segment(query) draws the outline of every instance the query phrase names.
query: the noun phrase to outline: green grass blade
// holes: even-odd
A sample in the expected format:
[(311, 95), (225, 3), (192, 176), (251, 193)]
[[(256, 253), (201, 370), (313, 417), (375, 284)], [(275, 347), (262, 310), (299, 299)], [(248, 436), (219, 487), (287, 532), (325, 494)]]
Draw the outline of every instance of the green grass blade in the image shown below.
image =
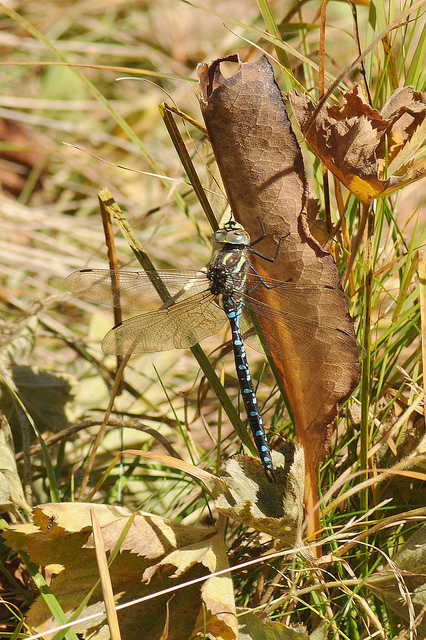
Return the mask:
[(31, 426), (38, 440), (43, 456), (44, 463), (49, 484), (49, 489), (52, 502), (60, 502), (60, 494), (55, 471), (52, 464), (49, 451), (30, 414), (27, 410), (24, 404), (11, 383), (0, 373), (0, 379), (13, 398), (17, 406), (17, 410), (21, 410), (24, 414), (26, 419)]
[[(57, 599), (48, 586), (43, 576), (39, 571), (37, 565), (29, 561), (26, 553), (21, 551), (21, 554), (26, 563), (27, 568), (49, 610), (60, 626), (69, 622), (69, 621)], [(55, 640), (60, 640), (64, 637), (68, 640), (79, 640), (77, 635), (71, 628), (67, 628), (55, 635)]]

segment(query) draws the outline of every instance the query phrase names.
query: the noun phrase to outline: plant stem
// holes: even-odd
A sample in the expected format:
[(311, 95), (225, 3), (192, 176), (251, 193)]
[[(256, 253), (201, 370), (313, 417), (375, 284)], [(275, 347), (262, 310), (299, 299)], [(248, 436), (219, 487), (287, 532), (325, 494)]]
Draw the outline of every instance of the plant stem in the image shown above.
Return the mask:
[[(366, 267), (364, 293), (364, 315), (363, 346), (365, 351), (362, 363), (361, 392), (361, 423), (360, 446), (360, 467), (366, 472), (361, 477), (362, 482), (368, 479), (368, 456), (370, 435), (369, 432), (369, 413), (371, 389), (371, 322), (372, 300), (373, 268), (374, 212), (372, 205), (362, 204), (363, 209), (362, 214), (362, 219), (367, 214), (367, 234), (365, 250), (365, 261)], [(368, 511), (368, 488), (362, 488), (360, 496), (360, 508), (362, 512)]]

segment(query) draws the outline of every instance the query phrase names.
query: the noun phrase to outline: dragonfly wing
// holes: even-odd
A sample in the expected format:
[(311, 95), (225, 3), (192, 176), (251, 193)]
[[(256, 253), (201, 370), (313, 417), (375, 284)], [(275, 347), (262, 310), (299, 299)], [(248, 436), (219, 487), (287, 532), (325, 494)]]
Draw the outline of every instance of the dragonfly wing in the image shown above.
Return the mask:
[(226, 316), (223, 310), (215, 301), (209, 290), (204, 290), (182, 301), (150, 313), (139, 315), (124, 321), (109, 331), (102, 342), (102, 348), (105, 353), (123, 355), (128, 355), (135, 353), (155, 352), (176, 349), (189, 348), (201, 340), (220, 331), (226, 321)]
[[(259, 317), (259, 324), (266, 340), (270, 339), (274, 340), (274, 325), (280, 326), (283, 334), (287, 336), (285, 343), (285, 350), (280, 357), (284, 360), (306, 361), (315, 362), (319, 356), (314, 348), (313, 336), (318, 335), (325, 344), (335, 345), (337, 343), (341, 345), (343, 354), (348, 352), (347, 345), (353, 345), (353, 335), (347, 332), (340, 324), (341, 320), (336, 316), (335, 311), (342, 292), (338, 289), (326, 286), (321, 293), (321, 311), (318, 303), (319, 287), (306, 287), (286, 282), (271, 291), (271, 298), (275, 298), (276, 307), (270, 306), (250, 295), (243, 296), (245, 306), (248, 311), (245, 320), (242, 324), (243, 332), (251, 325), (256, 325), (256, 317)], [(248, 337), (247, 342), (254, 350), (262, 351), (261, 341)]]
[(150, 308), (158, 308), (169, 295), (173, 296), (181, 292), (183, 298), (196, 292), (205, 289), (208, 284), (204, 271), (176, 271), (172, 270), (155, 272), (135, 271), (117, 271), (102, 269), (83, 269), (72, 273), (65, 279), (64, 284), (67, 289), (77, 296), (89, 300), (129, 310), (137, 310), (144, 306)]
[[(293, 322), (333, 328), (338, 328), (338, 319), (335, 314), (335, 310), (341, 302), (342, 289), (327, 285), (309, 285), (283, 281), (282, 282), (266, 278), (261, 280), (256, 276), (250, 274), (247, 294), (242, 296), (245, 304), (252, 309), (259, 315), (272, 320), (279, 324), (289, 325)], [(270, 293), (268, 303), (264, 304), (262, 296), (268, 289)]]

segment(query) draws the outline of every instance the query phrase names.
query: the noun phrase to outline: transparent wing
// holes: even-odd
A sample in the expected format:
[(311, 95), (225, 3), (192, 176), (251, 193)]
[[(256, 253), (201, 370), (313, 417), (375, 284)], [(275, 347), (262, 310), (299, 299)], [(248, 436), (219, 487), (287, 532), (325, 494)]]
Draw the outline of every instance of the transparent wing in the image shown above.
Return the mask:
[[(270, 290), (268, 304), (259, 299), (255, 296), (262, 288), (265, 293), (265, 288), (257, 277), (256, 288), (249, 288), (250, 293), (240, 294), (246, 307), (250, 308), (258, 315), (270, 319), (276, 323), (286, 326), (304, 323), (306, 332), (306, 325), (310, 325), (334, 328), (338, 328), (339, 319), (336, 317), (335, 310), (341, 303), (342, 290), (331, 286), (309, 285), (300, 285), (289, 282), (282, 282)], [(270, 285), (276, 281), (266, 279), (262, 281)]]
[(202, 291), (182, 301), (165, 308), (126, 320), (109, 331), (101, 343), (103, 351), (110, 354), (127, 355), (134, 353), (154, 352), (167, 350), (188, 348), (205, 338), (220, 331), (227, 320), (224, 310), (217, 304), (209, 291)]
[[(145, 308), (158, 310), (126, 320), (107, 334), (102, 344), (105, 353), (125, 354), (160, 351), (176, 348), (188, 348), (204, 338), (219, 331), (226, 321), (226, 316), (209, 292), (210, 283), (204, 271), (172, 270), (154, 272), (136, 271), (115, 271), (100, 269), (83, 269), (70, 274), (64, 281), (65, 286), (76, 295), (96, 302), (117, 306), (130, 310)], [(256, 274), (250, 273), (248, 277), (247, 293), (235, 293), (234, 298), (241, 299), (247, 312), (241, 326), (244, 333), (253, 323), (251, 312), (263, 319), (261, 323), (264, 334), (268, 337), (268, 319), (272, 323), (280, 325), (288, 337), (286, 351), (282, 355), (283, 359), (314, 361), (317, 356), (313, 353), (311, 336), (320, 331), (329, 332), (324, 341), (352, 344), (353, 337), (340, 324), (334, 310), (341, 305), (341, 289), (327, 285), (305, 285), (265, 278), (261, 280)], [(255, 338), (248, 338), (248, 345), (262, 352), (261, 342)], [(259, 299), (266, 289), (270, 290), (271, 302), (267, 304)], [(174, 298), (161, 309), (168, 295)]]
[[(352, 362), (353, 335), (347, 324), (342, 325), (342, 317), (335, 313), (336, 308), (340, 308), (342, 292), (338, 287), (316, 285), (308, 286), (287, 282), (280, 283), (272, 280), (264, 280), (267, 284), (274, 287), (270, 292), (271, 304), (267, 304), (255, 297), (263, 285), (256, 275), (250, 284), (252, 295), (241, 294), (245, 309), (245, 316), (241, 326), (248, 345), (258, 351), (263, 351), (261, 341), (250, 335), (250, 326), (256, 325), (256, 317), (259, 317), (259, 324), (267, 341), (269, 337), (274, 339), (274, 324), (281, 327), (280, 332), (287, 337), (285, 344), (285, 351), (281, 355), (282, 360), (321, 362), (324, 357), (324, 351), (317, 353), (316, 340), (331, 346), (340, 345), (342, 354), (347, 354), (348, 359)], [(255, 314), (254, 323), (252, 313)]]
[[(84, 269), (71, 273), (64, 281), (65, 287), (75, 295), (92, 301), (114, 306), (118, 300), (123, 309), (132, 310), (139, 310), (144, 307), (157, 308), (163, 304), (163, 299), (160, 294), (162, 284), (172, 297), (179, 301), (183, 300), (210, 287), (212, 283), (207, 279), (204, 271), (187, 270), (183, 271), (171, 270), (154, 272), (136, 271), (116, 271), (100, 269)], [(336, 323), (332, 311), (337, 305), (337, 301), (341, 294), (340, 290), (330, 286), (306, 285), (264, 278), (260, 280), (256, 274), (248, 274), (248, 294), (236, 294), (258, 314), (287, 326), (290, 322), (299, 322), (335, 328)], [(277, 300), (276, 309), (264, 303), (257, 298), (257, 293), (267, 288), (271, 290), (272, 297)], [(324, 312), (319, 302), (324, 302), (331, 313)]]
[(158, 308), (168, 296), (177, 296), (182, 299), (207, 288), (210, 284), (203, 271), (177, 271), (171, 270), (156, 272), (134, 271), (117, 271), (101, 269), (83, 269), (72, 273), (64, 279), (64, 285), (69, 291), (79, 297), (103, 304), (122, 307), (127, 310), (139, 310), (143, 308)]

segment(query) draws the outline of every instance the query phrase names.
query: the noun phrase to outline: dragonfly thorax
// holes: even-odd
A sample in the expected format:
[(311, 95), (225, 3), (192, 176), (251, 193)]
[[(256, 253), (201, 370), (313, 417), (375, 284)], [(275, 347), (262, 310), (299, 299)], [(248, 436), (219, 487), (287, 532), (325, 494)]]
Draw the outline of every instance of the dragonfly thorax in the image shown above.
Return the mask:
[(250, 245), (250, 237), (242, 225), (231, 219), (220, 229), (214, 235), (214, 247), (212, 255), (207, 271), (207, 277), (212, 283), (210, 289), (214, 296), (222, 296), (230, 299), (235, 298), (237, 294), (244, 292), (246, 287), (247, 273), (249, 266), (248, 254)]
[(207, 270), (207, 277), (212, 283), (210, 289), (213, 295), (217, 296), (222, 295), (226, 298), (234, 298), (246, 290), (247, 274), (249, 267), (247, 252), (247, 247), (231, 247), (226, 245), (221, 250), (214, 254)]

